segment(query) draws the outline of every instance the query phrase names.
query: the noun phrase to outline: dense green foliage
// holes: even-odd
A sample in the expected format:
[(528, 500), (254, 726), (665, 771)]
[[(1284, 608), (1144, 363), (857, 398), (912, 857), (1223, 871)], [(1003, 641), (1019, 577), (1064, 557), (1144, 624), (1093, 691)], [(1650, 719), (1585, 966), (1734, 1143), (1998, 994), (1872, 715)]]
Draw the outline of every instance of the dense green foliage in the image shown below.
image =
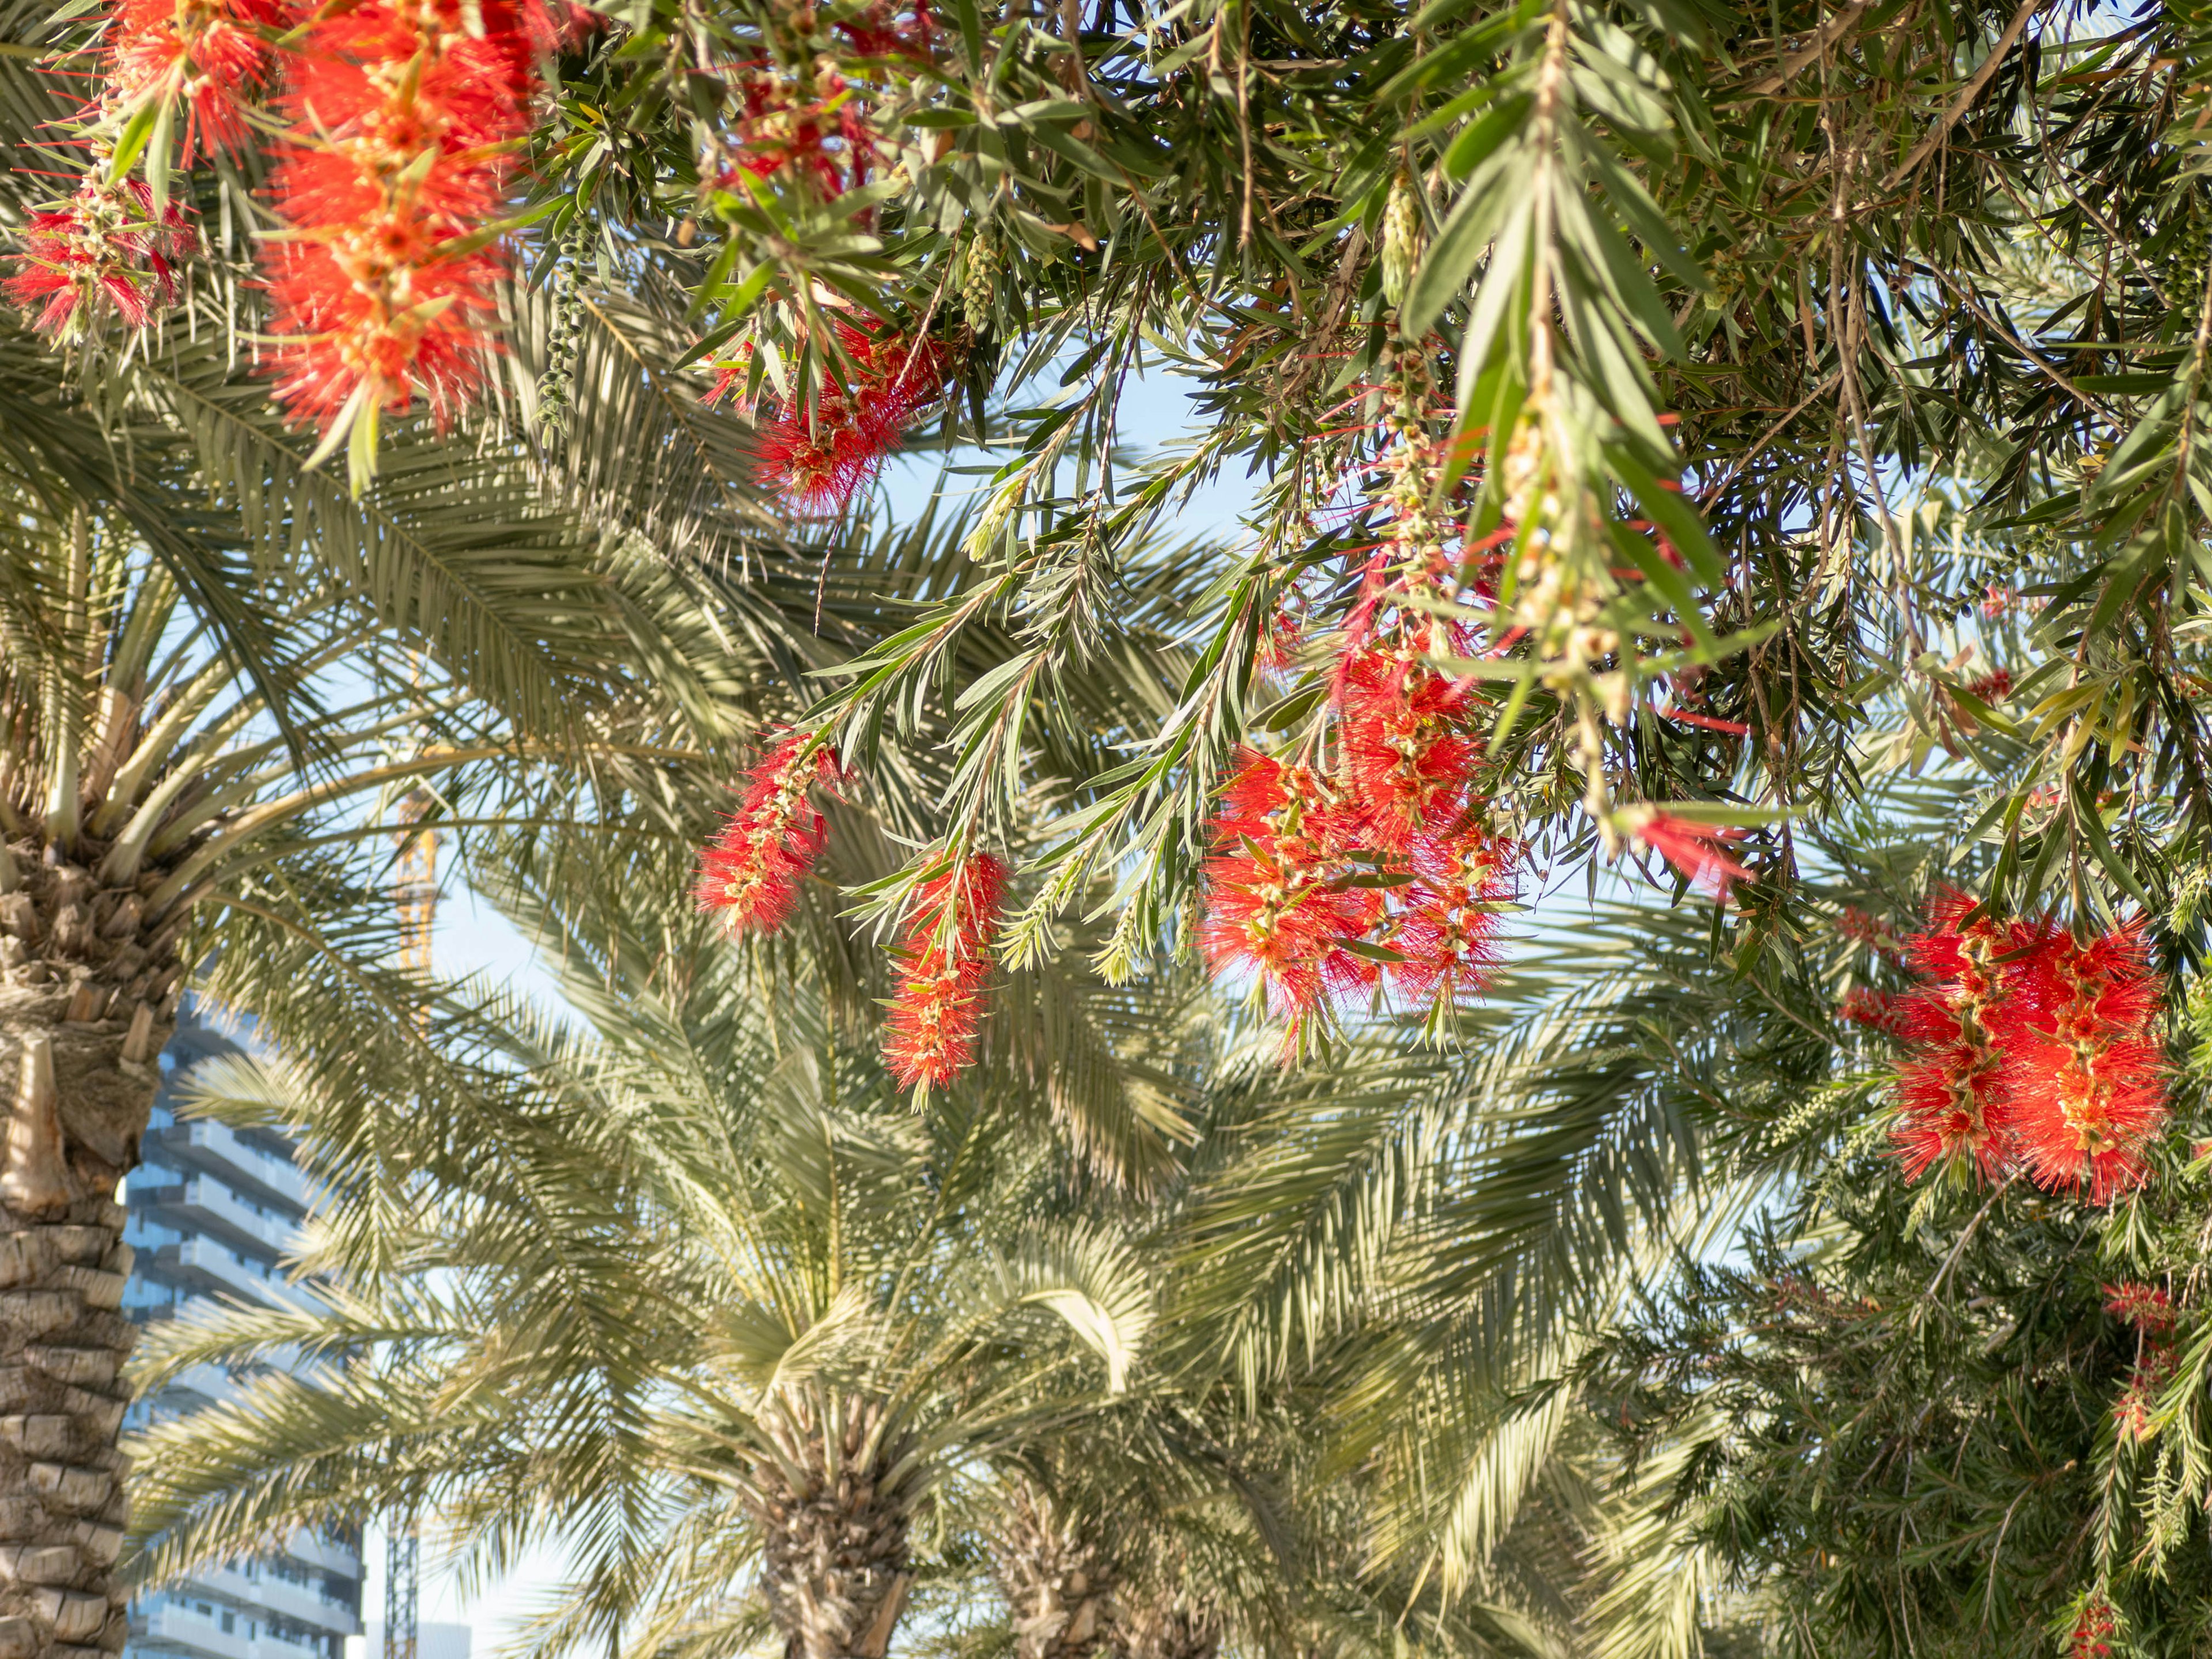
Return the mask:
[[(316, 470), (226, 342), (258, 306), (246, 254), (269, 216), (256, 157), (176, 180), (219, 233), (183, 310), (155, 333), (55, 353), (10, 331), (0, 433), (23, 492), (86, 503), (116, 545), (142, 544), (279, 717), (273, 612), (238, 602), (258, 581), (374, 619), (380, 696), (406, 707), (401, 649), (425, 653), (440, 721), (589, 763), (535, 773), (526, 836), (463, 835), (476, 878), (568, 941), (574, 1028), (376, 970), (382, 1015), (333, 1044), (330, 997), (285, 996), (279, 953), (230, 986), (297, 1046), (300, 1073), (228, 1103), (304, 1121), (349, 1208), (313, 1256), (354, 1287), (330, 1329), (235, 1332), (209, 1343), (325, 1341), (358, 1369), (262, 1389), (265, 1416), (167, 1431), (149, 1512), (170, 1564), (275, 1524), (428, 1498), (496, 1559), (548, 1525), (583, 1537), (568, 1630), (728, 1645), (762, 1637), (777, 1573), (738, 1470), (780, 1432), (769, 1378), (793, 1347), (920, 1437), (933, 1474), (901, 1491), (928, 1641), (980, 1651), (1017, 1641), (991, 1547), (1037, 1491), (1137, 1584), (1181, 1586), (1240, 1651), (1827, 1655), (2203, 1651), (2212, 1327), (2203, 1321), (2203, 1060), (2183, 1053), (2211, 892), (2211, 210), (2202, 178), (2208, 23), (2186, 7), (1854, 0), (1845, 5), (1237, 0), (896, 7), (634, 0), (552, 59), (494, 395), (450, 433), (397, 421), (359, 500)], [(1472, 783), (1538, 902), (1485, 1003), (1418, 1036), (1378, 1005), (1297, 1073), (1190, 976), (1207, 821), (1239, 744), (1325, 757), (1340, 738), (1331, 691), (1358, 601), (1414, 566), (1461, 635), (1423, 660), (1471, 684)], [(1835, 1018), (1847, 992), (1914, 984), (1894, 951), (1947, 884), (1997, 918), (2050, 918), (2085, 935), (2138, 909), (2167, 972), (2172, 1109), (2147, 1185), (2106, 1208), (2010, 1182), (1907, 1185), (1889, 1146), (1896, 1046)], [(763, 426), (821, 417), (856, 366), (840, 321), (942, 351), (951, 387), (908, 437), (988, 473), (922, 525), (779, 521), (755, 482)], [(980, 1071), (911, 1116), (872, 1059), (882, 938), (921, 869), (947, 846), (1008, 857), (1016, 900)], [(772, 945), (715, 942), (678, 895), (740, 740), (779, 720), (826, 732), (861, 776), (793, 927)], [(1146, 1305), (944, 1348), (957, 1320), (1045, 1267), (1044, 1236), (1083, 1241)], [(1573, 892), (1649, 849), (1651, 809), (1747, 831), (1729, 904), (1690, 900), (1687, 880), (1583, 910)], [(0, 58), (0, 115), (26, 136), (61, 109), (22, 64), (77, 28), (16, 5)], [(1246, 527), (1226, 544), (1169, 545), (1193, 489), (1248, 476)], [(1193, 387), (1191, 441), (1161, 449), (1124, 417), (1140, 376)], [(876, 1212), (833, 1241), (793, 1223), (849, 1158)], [(2106, 1309), (2122, 1282), (2167, 1295), (2172, 1355), (2138, 1387), (2151, 1341)], [(831, 104), (848, 112), (836, 185), (778, 147)], [(875, 1296), (910, 1262), (931, 1294)], [(574, 1347), (517, 1340), (554, 1319)]]

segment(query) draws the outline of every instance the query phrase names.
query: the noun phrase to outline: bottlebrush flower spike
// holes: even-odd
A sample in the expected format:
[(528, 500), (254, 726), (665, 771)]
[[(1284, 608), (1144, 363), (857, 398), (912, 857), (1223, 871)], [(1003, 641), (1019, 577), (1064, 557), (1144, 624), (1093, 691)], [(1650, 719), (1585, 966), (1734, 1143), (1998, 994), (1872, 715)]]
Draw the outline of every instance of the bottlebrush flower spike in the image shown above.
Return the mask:
[(989, 854), (969, 855), (920, 886), (897, 951), (899, 978), (884, 1042), (884, 1057), (901, 1087), (943, 1086), (973, 1064), (983, 986), (991, 970), (989, 947), (996, 934), (1006, 873), (1004, 865)]
[(1855, 943), (1865, 945), (1880, 954), (1894, 960), (1899, 958), (1901, 942), (1887, 922), (1852, 906), (1845, 906), (1836, 918), (1835, 929), (1840, 936)]
[(1416, 879), (1400, 891), (1400, 907), (1389, 942), (1401, 959), (1385, 965), (1393, 987), (1435, 1007), (1470, 1003), (1486, 991), (1498, 961), (1498, 906), (1512, 897), (1518, 847), (1497, 835), (1470, 811), (1442, 834), (1424, 834), (1414, 845), (1410, 860)]
[(319, 11), (304, 28), (282, 108), (293, 129), (273, 180), (274, 197), (288, 228), (266, 244), (278, 397), (295, 420), (320, 426), (325, 453), (351, 429), (356, 488), (373, 467), (377, 420), (423, 399), (443, 423), (480, 385), (505, 256), (487, 232), (506, 195), (508, 148), (527, 132), (535, 82), (529, 26), (514, 0), (370, 0), (349, 9)]
[(1900, 1035), (1904, 1023), (1902, 1000), (1895, 994), (1856, 985), (1848, 991), (1836, 1012), (1839, 1019), (1893, 1036)]
[(801, 513), (842, 511), (875, 477), (918, 414), (943, 398), (952, 358), (949, 349), (940, 343), (890, 336), (878, 340), (848, 325), (841, 325), (838, 338), (853, 370), (835, 367), (811, 406), (800, 400), (787, 401), (765, 426), (757, 441), (758, 476), (763, 486), (783, 492)]
[(178, 264), (196, 240), (181, 209), (173, 200), (156, 210), (149, 188), (142, 180), (108, 181), (104, 165), (94, 165), (69, 201), (29, 216), (16, 269), (0, 286), (9, 301), (25, 311), (33, 329), (58, 338), (76, 337), (94, 328), (110, 309), (129, 327), (142, 327), (175, 301), (178, 289)]
[(926, 0), (915, 0), (902, 18), (890, 0), (877, 0), (860, 12), (834, 25), (845, 37), (855, 53), (871, 58), (927, 57), (934, 37), (933, 21)]
[(2165, 978), (2149, 965), (2144, 920), (2139, 916), (2082, 944), (2062, 929), (2047, 929), (2011, 971), (2013, 993), (2001, 1014), (2000, 1029), (2020, 1154), (2037, 1183), (2052, 1190), (2075, 1191), (2086, 1186), (2092, 1203), (2104, 1204), (2139, 1183), (2148, 1171), (2142, 1152), (2167, 1116), (2163, 1050), (2151, 1027), (2165, 998)]
[(181, 157), (188, 167), (197, 154), (241, 150), (248, 137), (244, 112), (269, 71), (272, 55), (262, 33), (279, 26), (283, 11), (275, 0), (119, 0), (109, 14), (106, 47), (111, 94), (125, 113), (150, 102), (181, 102), (187, 114)]
[[(739, 170), (760, 179), (787, 173), (805, 178), (823, 198), (834, 198), (865, 182), (873, 158), (874, 142), (860, 118), (843, 78), (832, 72), (820, 76), (814, 88), (821, 96), (805, 98), (789, 79), (768, 65), (757, 64), (745, 72), (739, 89), (744, 110), (737, 123)], [(726, 185), (737, 182), (734, 172), (724, 179)]]
[(1364, 844), (1379, 852), (1405, 853), (1423, 833), (1446, 830), (1463, 814), (1468, 798), (1468, 778), (1481, 750), (1468, 726), (1473, 682), (1445, 676), (1425, 660), (1432, 648), (1464, 655), (1463, 641), (1441, 640), (1426, 626), (1402, 630), (1393, 641), (1370, 641), (1349, 650), (1339, 665), (1335, 698), (1347, 799), (1355, 804), (1358, 831)]
[(2151, 1438), (2157, 1398), (2172, 1379), (2179, 1365), (2178, 1357), (2169, 1346), (2155, 1346), (2147, 1349), (2132, 1370), (2129, 1381), (2114, 1407), (2113, 1415), (2123, 1438), (2140, 1442)]
[(2106, 1311), (2145, 1335), (2158, 1336), (2171, 1332), (2176, 1317), (2170, 1295), (2164, 1288), (2131, 1280), (2105, 1286)]
[(1745, 830), (1700, 823), (1651, 809), (1631, 830), (1633, 836), (1717, 901), (1725, 901), (1735, 881), (1752, 879), (1752, 872), (1723, 849), (1744, 838)]
[(2116, 1633), (2117, 1620), (2110, 1601), (2101, 1594), (2093, 1593), (2085, 1598), (2068, 1637), (2068, 1659), (2109, 1659), (2111, 1650), (2107, 1638)]
[(1935, 1167), (1991, 1182), (2001, 1178), (2013, 1160), (2013, 1100), (1995, 1034), (2005, 972), (1998, 959), (2031, 945), (2038, 933), (2023, 924), (2000, 925), (1986, 918), (1966, 921), (1975, 901), (1955, 890), (1943, 890), (1929, 901), (1927, 925), (1905, 942), (1906, 961), (1932, 980), (1903, 999), (1898, 1006), (1896, 1030), (1909, 1051), (1897, 1079), (1900, 1121), (1891, 1136), (1908, 1180), (1917, 1180)]
[(814, 734), (801, 732), (787, 737), (750, 771), (744, 798), (714, 842), (703, 850), (695, 892), (701, 910), (719, 913), (723, 927), (733, 937), (749, 930), (773, 933), (787, 920), (827, 836), (827, 821), (808, 798), (812, 785), (836, 786), (846, 777), (833, 748), (812, 747)]
[(1311, 772), (1249, 750), (1242, 751), (1214, 820), (1214, 851), (1204, 867), (1207, 905), (1200, 932), (1200, 950), (1213, 971), (1256, 970), (1274, 1011), (1289, 1021), (1292, 1042), (1305, 1020), (1330, 997), (1374, 986), (1378, 963), (1352, 948), (1365, 938), (1383, 909), (1379, 889), (1350, 884), (1356, 871), (1347, 860), (1346, 818)]

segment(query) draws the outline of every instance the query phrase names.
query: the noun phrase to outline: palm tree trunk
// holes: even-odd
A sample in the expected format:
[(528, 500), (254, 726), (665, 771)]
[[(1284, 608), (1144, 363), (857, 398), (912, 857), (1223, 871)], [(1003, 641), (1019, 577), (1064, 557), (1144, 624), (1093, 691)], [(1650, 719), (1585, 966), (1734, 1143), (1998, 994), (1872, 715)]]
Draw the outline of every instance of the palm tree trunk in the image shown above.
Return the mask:
[(884, 1659), (907, 1591), (912, 1493), (905, 1437), (890, 1432), (884, 1402), (848, 1395), (823, 1399), (795, 1391), (770, 1400), (756, 1418), (773, 1451), (757, 1461), (754, 1474), (754, 1510), (763, 1536), (764, 1589), (771, 1616), (785, 1638), (787, 1659)]
[(994, 1571), (1009, 1607), (1018, 1659), (1085, 1659), (1111, 1644), (1115, 1572), (1103, 1553), (1056, 1516), (1051, 1500), (1026, 1480), (1016, 1480), (991, 1541)]
[(1221, 1644), (1222, 1631), (1218, 1620), (1199, 1610), (1185, 1595), (1175, 1592), (1126, 1606), (1115, 1630), (1115, 1659), (1215, 1659)]
[(160, 1075), (155, 1060), (174, 1029), (175, 928), (149, 935), (138, 890), (99, 890), (84, 868), (40, 857), (38, 846), (19, 842), (0, 860), (0, 1091), (8, 1110), (0, 1155), (0, 1659), (97, 1659), (123, 1649), (126, 1593), (112, 1577), (127, 1513), (116, 1439), (129, 1397), (118, 1373), (136, 1332), (120, 1310), (132, 1253), (119, 1237), (125, 1214), (116, 1199), (122, 1176), (135, 1164)]

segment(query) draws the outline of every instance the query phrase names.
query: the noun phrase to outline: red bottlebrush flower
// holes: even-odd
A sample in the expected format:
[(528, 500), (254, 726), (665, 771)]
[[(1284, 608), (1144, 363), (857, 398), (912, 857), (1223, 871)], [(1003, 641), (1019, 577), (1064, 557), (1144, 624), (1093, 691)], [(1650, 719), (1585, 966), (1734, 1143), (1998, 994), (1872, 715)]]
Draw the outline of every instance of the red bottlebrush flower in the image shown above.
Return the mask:
[(1847, 906), (1838, 915), (1834, 924), (1836, 932), (1844, 938), (1871, 948), (1893, 960), (1899, 957), (1901, 942), (1887, 923), (1855, 907)]
[(1936, 1166), (1972, 1172), (1986, 1182), (2001, 1179), (2010, 1162), (2010, 1100), (1998, 1059), (1966, 1042), (1955, 1042), (1927, 1050), (1899, 1068), (1897, 1088), (1901, 1120), (1891, 1136), (1907, 1181), (1916, 1181)]
[(92, 170), (67, 203), (29, 216), (16, 269), (0, 286), (9, 301), (25, 311), (33, 329), (59, 338), (89, 330), (109, 308), (129, 327), (142, 327), (176, 300), (179, 263), (196, 240), (180, 206), (173, 199), (156, 213), (149, 188), (141, 180), (109, 183), (100, 167)]
[(927, 6), (920, 0), (910, 6), (908, 18), (896, 16), (896, 8), (886, 0), (878, 0), (860, 13), (835, 24), (857, 55), (871, 58), (927, 57), (933, 37), (933, 21)]
[(757, 442), (758, 475), (764, 486), (783, 491), (801, 513), (840, 511), (872, 481), (918, 413), (943, 397), (951, 354), (937, 342), (873, 338), (850, 326), (840, 326), (840, 339), (854, 372), (841, 380), (836, 370), (809, 407), (797, 401), (785, 404), (763, 430)]
[(1854, 986), (1846, 994), (1836, 1013), (1839, 1019), (1893, 1036), (1901, 1035), (1904, 1025), (1904, 1000), (1895, 994), (1862, 986)]
[(2017, 597), (2014, 590), (2008, 586), (1996, 584), (1987, 586), (1978, 608), (1984, 617), (1994, 618), (2003, 614), (2013, 607)]
[(973, 1063), (983, 985), (990, 971), (989, 946), (996, 933), (1006, 872), (1000, 861), (987, 854), (966, 857), (919, 887), (897, 954), (900, 976), (884, 1042), (884, 1056), (901, 1087), (945, 1085)]
[(848, 328), (840, 331), (845, 348), (861, 372), (858, 392), (863, 421), (873, 425), (883, 449), (891, 449), (921, 412), (942, 399), (953, 364), (951, 350), (941, 342), (910, 338), (896, 334), (878, 338)]
[(1671, 866), (1717, 900), (1725, 901), (1734, 881), (1752, 879), (1752, 872), (1723, 849), (1743, 839), (1745, 830), (1703, 824), (1653, 810), (1632, 831), (1637, 839), (1662, 855)]
[(2101, 1204), (2137, 1185), (2147, 1172), (2142, 1151), (2167, 1117), (2162, 1048), (2150, 1029), (2164, 998), (2165, 981), (2149, 964), (2143, 920), (2138, 917), (2082, 945), (2057, 928), (2043, 932), (2014, 968), (1998, 1024), (2021, 1155), (2038, 1183), (2055, 1191), (2088, 1188), (2091, 1202)]
[(851, 86), (835, 71), (818, 75), (807, 97), (784, 75), (767, 64), (755, 64), (745, 71), (738, 87), (744, 109), (736, 124), (740, 153), (735, 167), (724, 174), (725, 186), (735, 185), (738, 171), (761, 179), (783, 175), (804, 179), (823, 197), (833, 199), (866, 183), (876, 161), (877, 137), (866, 124), (862, 106)]
[(823, 745), (807, 752), (814, 734), (801, 732), (785, 738), (750, 770), (744, 798), (714, 842), (703, 850), (695, 891), (701, 910), (720, 912), (725, 929), (733, 937), (747, 930), (774, 932), (787, 919), (803, 880), (821, 850), (827, 831), (826, 819), (809, 801), (809, 788), (815, 784), (835, 786), (845, 777), (834, 750)]
[(1466, 726), (1473, 683), (1442, 675), (1422, 659), (1430, 648), (1426, 629), (1407, 632), (1395, 647), (1375, 641), (1347, 652), (1339, 668), (1336, 696), (1345, 776), (1362, 840), (1376, 851), (1401, 854), (1424, 833), (1448, 830), (1464, 811), (1469, 773), (1481, 751)]
[(1517, 848), (1468, 814), (1467, 821), (1441, 835), (1423, 836), (1415, 846), (1411, 860), (1416, 880), (1399, 892), (1400, 908), (1389, 943), (1401, 959), (1386, 966), (1394, 987), (1434, 1006), (1473, 1002), (1486, 989), (1497, 961), (1498, 905), (1511, 898)]
[(569, 0), (544, 0), (543, 4), (531, 4), (526, 0), (522, 15), (532, 46), (538, 52), (547, 54), (576, 51), (590, 36), (607, 26), (607, 14)]
[(2166, 1289), (2133, 1280), (2105, 1286), (2106, 1311), (2145, 1335), (2158, 1336), (2170, 1332), (2175, 1322), (2175, 1311), (2169, 1294)]
[(2140, 1182), (2146, 1170), (2142, 1152), (2166, 1115), (2160, 1050), (2150, 1028), (2163, 1000), (2165, 981), (2150, 968), (2140, 918), (2083, 945), (2049, 923), (1966, 921), (1974, 901), (1948, 890), (1930, 901), (1928, 926), (1908, 942), (1909, 960), (1933, 981), (1904, 1000), (1898, 1031), (1913, 1054), (1898, 1079), (1901, 1122), (1893, 1135), (1911, 1178), (1938, 1162), (1972, 1166), (1990, 1179), (2016, 1160), (2046, 1189), (2087, 1192), (2091, 1201), (2102, 1204)]
[(1351, 948), (1366, 937), (1383, 909), (1379, 889), (1350, 884), (1357, 872), (1344, 857), (1348, 843), (1344, 817), (1310, 772), (1246, 750), (1227, 786), (1214, 824), (1215, 850), (1206, 864), (1206, 912), (1200, 933), (1201, 951), (1215, 972), (1247, 969), (1259, 973), (1273, 1006), (1291, 1022), (1292, 1032), (1330, 996), (1374, 986), (1377, 963)]
[(761, 432), (757, 443), (757, 476), (764, 487), (783, 492), (798, 512), (809, 514), (839, 512), (872, 480), (888, 453), (872, 426), (862, 419), (855, 399), (838, 389), (825, 388), (810, 408), (787, 403)]
[(1906, 959), (1932, 980), (1897, 1002), (1894, 1029), (1910, 1053), (1897, 1078), (1900, 1121), (1891, 1136), (1908, 1180), (1917, 1180), (1935, 1166), (1974, 1174), (1985, 1182), (1999, 1179), (2012, 1161), (2014, 1106), (2006, 1068), (1992, 1033), (2000, 1003), (2001, 957), (2029, 945), (2040, 933), (2021, 924), (2001, 926), (1986, 918), (1967, 922), (1975, 901), (1954, 890), (1943, 890), (1930, 899), (1928, 924), (1905, 943)]
[(248, 137), (244, 109), (268, 72), (271, 53), (260, 31), (277, 26), (283, 14), (273, 0), (118, 0), (111, 13), (107, 33), (108, 72), (112, 90), (125, 108), (180, 100), (187, 113), (181, 157), (188, 166), (197, 154), (241, 150)]
[(2100, 1593), (2091, 1593), (2083, 1601), (2068, 1638), (2068, 1659), (2109, 1659), (2111, 1649), (2106, 1638), (2116, 1633), (2117, 1620), (2109, 1601)]
[(528, 14), (507, 0), (372, 0), (349, 9), (321, 12), (306, 27), (283, 106), (293, 130), (274, 179), (274, 195), (289, 229), (270, 242), (269, 272), (278, 396), (296, 419), (331, 428), (364, 414), (408, 409), (419, 393), (441, 422), (480, 385), (505, 254), (481, 234), (506, 195), (508, 147), (528, 131), (534, 51)]
[(1996, 703), (2010, 696), (2013, 684), (2010, 671), (2000, 668), (1981, 676), (1971, 682), (1966, 689), (1970, 696), (1984, 703)]
[(1304, 632), (1298, 618), (1285, 605), (1268, 618), (1262, 629), (1255, 653), (1255, 662), (1262, 671), (1279, 673), (1287, 671), (1295, 662), (1304, 642)]
[(2131, 1372), (2129, 1382), (2114, 1407), (2113, 1415), (2122, 1438), (2141, 1442), (2152, 1437), (2156, 1399), (2171, 1381), (2179, 1365), (2178, 1355), (2170, 1348), (2155, 1345), (2147, 1349)]
[(732, 398), (732, 407), (743, 413), (750, 410), (751, 401), (738, 390), (748, 381), (756, 353), (754, 344), (745, 341), (730, 357), (709, 362), (707, 366), (714, 377), (707, 392), (700, 399), (706, 406), (714, 407), (726, 396)]

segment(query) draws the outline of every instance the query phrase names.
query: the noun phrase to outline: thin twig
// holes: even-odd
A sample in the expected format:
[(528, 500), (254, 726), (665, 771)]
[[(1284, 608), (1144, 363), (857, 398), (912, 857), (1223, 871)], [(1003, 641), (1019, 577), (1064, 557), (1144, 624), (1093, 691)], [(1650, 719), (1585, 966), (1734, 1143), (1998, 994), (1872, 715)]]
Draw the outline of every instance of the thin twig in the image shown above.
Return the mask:
[(1805, 47), (1783, 58), (1779, 71), (1747, 88), (1747, 95), (1763, 98), (1778, 91), (1797, 73), (1819, 58), (1855, 25), (1865, 10), (1869, 0), (1855, 0), (1819, 29)]
[(1760, 437), (1713, 485), (1700, 492), (1702, 500), (1709, 504), (1806, 409), (1836, 386), (1840, 378), (1840, 370), (1830, 374), (1784, 414)]
[(1960, 89), (1934, 128), (1913, 149), (1887, 179), (1886, 187), (1893, 188), (1918, 167), (1945, 139), (1953, 127), (1967, 113), (1997, 71), (2007, 54), (2046, 0), (2025, 0), (1978, 70)]

